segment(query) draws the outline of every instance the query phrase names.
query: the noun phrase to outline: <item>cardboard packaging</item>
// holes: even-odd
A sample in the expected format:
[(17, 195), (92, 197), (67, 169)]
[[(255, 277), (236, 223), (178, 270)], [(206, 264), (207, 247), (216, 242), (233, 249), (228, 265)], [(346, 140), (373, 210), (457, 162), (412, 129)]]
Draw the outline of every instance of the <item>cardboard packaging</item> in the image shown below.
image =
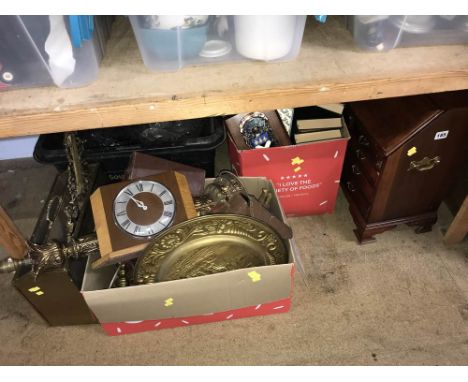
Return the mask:
[[(289, 252), (289, 263), (249, 268), (185, 279), (119, 288), (107, 289), (117, 268), (113, 266), (93, 270), (90, 265), (95, 259), (89, 258), (83, 282), (82, 293), (85, 300), (98, 319), (106, 333), (112, 336), (152, 330), (170, 328), (253, 316), (287, 312), (290, 308), (295, 262), (291, 239), (284, 242)], [(285, 217), (274, 191), (273, 183), (264, 178), (241, 178), (249, 193), (259, 196), (262, 188), (266, 188), (274, 194), (271, 204), (272, 212), (280, 219), (284, 221)], [(213, 181), (207, 178), (207, 183)]]
[(239, 176), (252, 177), (267, 177), (272, 181), (286, 216), (298, 216), (320, 214), (333, 212), (339, 187), (340, 178), (349, 135), (347, 128), (343, 122), (342, 138), (312, 142), (287, 146), (242, 150), (236, 144), (234, 139), (228, 131), (228, 147), (230, 160), (234, 170)]

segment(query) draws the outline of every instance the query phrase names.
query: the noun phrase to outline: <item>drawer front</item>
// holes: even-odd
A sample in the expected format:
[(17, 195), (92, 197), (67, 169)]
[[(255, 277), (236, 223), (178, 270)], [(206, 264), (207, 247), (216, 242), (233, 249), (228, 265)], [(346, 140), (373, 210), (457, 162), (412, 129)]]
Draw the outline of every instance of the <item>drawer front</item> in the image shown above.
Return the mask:
[(347, 180), (352, 182), (359, 190), (369, 203), (370, 205), (373, 201), (376, 193), (376, 189), (374, 185), (370, 182), (363, 171), (360, 161), (354, 157), (353, 157), (352, 153), (348, 153), (347, 157), (345, 159), (345, 163), (343, 168), (343, 172), (346, 176)]
[(384, 159), (378, 159), (375, 154), (371, 150), (366, 147), (359, 144), (356, 139), (352, 138), (349, 143), (348, 148), (348, 154), (355, 162), (359, 167), (362, 173), (373, 186), (377, 186), (379, 182), (384, 165), (385, 161)]
[(352, 175), (352, 171), (350, 167), (348, 167), (343, 169), (343, 172), (341, 180), (341, 184), (343, 191), (348, 199), (349, 202), (355, 205), (365, 220), (368, 216), (371, 209), (371, 205), (368, 200), (364, 195), (361, 188), (356, 180)]
[(376, 147), (369, 138), (363, 129), (359, 125), (350, 112), (345, 110), (344, 117), (348, 126), (351, 138), (348, 147), (348, 152), (357, 160), (361, 170), (372, 185), (377, 186), (385, 163), (385, 158), (380, 155)]
[(367, 219), (370, 212), (371, 207), (352, 181), (350, 181), (343, 179), (342, 182), (342, 187), (344, 192), (347, 197), (349, 202), (353, 204), (360, 212), (363, 218)]

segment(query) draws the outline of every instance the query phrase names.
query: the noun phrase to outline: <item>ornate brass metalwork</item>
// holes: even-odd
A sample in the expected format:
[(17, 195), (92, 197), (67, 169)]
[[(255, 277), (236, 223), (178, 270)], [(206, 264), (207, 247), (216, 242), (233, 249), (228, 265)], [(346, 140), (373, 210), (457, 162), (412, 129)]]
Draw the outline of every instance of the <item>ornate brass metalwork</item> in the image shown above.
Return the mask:
[(118, 275), (117, 286), (120, 287), (124, 287), (128, 286), (126, 271), (126, 267), (125, 263), (124, 263), (120, 265), (118, 271)]
[(42, 244), (28, 243), (29, 247), (28, 256), (31, 260), (33, 274), (37, 277), (42, 271), (53, 268), (57, 268), (63, 266), (68, 258), (76, 258), (88, 256), (96, 251), (99, 251), (98, 241), (95, 234), (91, 234), (77, 239), (72, 239), (68, 245), (63, 245), (55, 241), (49, 242)]
[(29, 266), (32, 264), (32, 260), (29, 258), (25, 258), (20, 260), (14, 259), (10, 257), (2, 261), (0, 261), (0, 274), (3, 273), (10, 273), (18, 271), (21, 267), (25, 266)]
[(227, 170), (222, 170), (218, 175), (213, 182), (205, 187), (204, 194), (208, 197), (215, 202), (217, 202), (228, 199), (236, 192), (243, 192), (247, 194), (247, 192), (241, 181), (238, 179), (236, 175), (231, 172)]
[(70, 200), (64, 210), (67, 217), (66, 227), (67, 239), (67, 243), (72, 240), (76, 222), (82, 209), (87, 201), (87, 197), (90, 186), (88, 165), (86, 161), (82, 160), (81, 155), (83, 148), (83, 144), (80, 139), (76, 136), (76, 133), (65, 133), (64, 138), (64, 143), (66, 150), (68, 162), (68, 172), (69, 176), (67, 182), (67, 188), (70, 196)]
[(212, 209), (217, 203), (212, 200), (206, 195), (200, 195), (202, 196), (194, 197), (193, 199), (195, 208), (198, 216), (201, 216), (209, 214), (212, 212)]
[(74, 176), (76, 194), (81, 195), (86, 192), (87, 180), (85, 176), (85, 169), (86, 163), (82, 161), (81, 155), (80, 155), (83, 150), (82, 141), (77, 137), (75, 133), (66, 133), (64, 137), (67, 156), (69, 163), (69, 167), (71, 167), (71, 172)]
[[(211, 200), (209, 196), (205, 195), (201, 195), (201, 196), (193, 198), (196, 211), (197, 211), (198, 216), (202, 216), (216, 212), (219, 210), (225, 210), (229, 211), (230, 206), (228, 201), (232, 199), (233, 194), (229, 200), (223, 199), (217, 202)], [(271, 204), (272, 196), (271, 192), (265, 188), (263, 188), (259, 197), (258, 201), (264, 208), (269, 209)], [(243, 194), (246, 195), (246, 199), (248, 199), (247, 194)]]
[[(90, 188), (90, 172), (87, 163), (81, 159), (81, 154), (83, 150), (82, 142), (78, 138), (75, 133), (66, 133), (64, 137), (64, 143), (68, 160), (67, 181), (67, 189), (68, 195), (62, 197), (57, 195), (50, 199), (46, 207), (46, 213), (45, 218), (48, 223), (48, 228), (47, 232), (40, 243), (28, 242), (29, 250), (27, 256), (28, 261), (31, 266), (31, 270), (35, 277), (45, 270), (64, 266), (68, 258), (77, 258), (81, 256), (87, 256), (95, 251), (99, 249), (97, 240), (94, 234), (76, 239), (76, 225), (80, 215), (84, 208)], [(59, 213), (62, 209), (66, 217), (65, 226), (66, 237), (65, 244), (60, 243), (56, 241), (50, 241), (46, 242), (48, 235)], [(64, 200), (68, 200), (68, 203), (63, 208)]]
[(246, 215), (260, 220), (273, 228), (284, 239), (288, 239), (292, 237), (292, 230), (288, 226), (269, 211), (270, 206), (273, 195), (267, 188), (262, 188), (261, 193), (258, 199), (254, 196), (249, 194), (238, 177), (230, 171), (222, 170), (214, 181), (205, 188), (205, 194), (195, 200), (195, 204), (198, 216), (210, 214), (231, 214)]
[(77, 239), (72, 239), (70, 243), (63, 245), (55, 241), (40, 244), (28, 242), (29, 251), (26, 258), (20, 261), (9, 258), (0, 263), (0, 273), (5, 273), (14, 272), (23, 266), (31, 266), (31, 270), (36, 278), (42, 271), (49, 269), (62, 267), (69, 258), (76, 258), (88, 256), (96, 251), (99, 251), (98, 241), (95, 234), (91, 234)]
[(411, 161), (409, 166), (408, 171), (415, 169), (419, 171), (425, 171), (430, 170), (440, 163), (440, 158), (441, 157), (437, 156), (433, 158), (425, 157), (419, 161)]
[(222, 214), (214, 214), (195, 218), (176, 225), (155, 238), (146, 249), (144, 255), (137, 261), (134, 279), (137, 285), (199, 276), (249, 267), (286, 263), (288, 259), (288, 252), (283, 242), (276, 232), (266, 225), (258, 220), (245, 216)]
[[(66, 191), (59, 195), (54, 195), (47, 203), (39, 219), (39, 224), (36, 228), (40, 233), (32, 236), (32, 241), (28, 242), (28, 252), (25, 258), (19, 261), (9, 258), (0, 262), (0, 273), (14, 272), (24, 266), (29, 266), (35, 278), (44, 270), (65, 266), (67, 259), (87, 256), (99, 250), (97, 239), (95, 234), (88, 235), (77, 239), (77, 224), (86, 204), (91, 185), (91, 173), (87, 163), (82, 160), (80, 155), (83, 150), (82, 144), (75, 133), (66, 133), (64, 139), (68, 162)], [(62, 211), (66, 217), (65, 226), (64, 244), (56, 240), (47, 241), (53, 226)]]
[(62, 247), (64, 252), (65, 257), (69, 258), (70, 257), (75, 258), (82, 257), (86, 257), (92, 254), (96, 251), (99, 251), (98, 241), (95, 233), (94, 233), (81, 237), (77, 239), (73, 239), (69, 245)]
[(65, 262), (65, 258), (62, 245), (55, 241), (42, 244), (28, 243), (29, 247), (29, 251), (28, 255), (32, 261), (32, 271), (35, 277), (36, 277), (43, 271), (54, 268), (58, 268), (62, 266)]
[(133, 284), (133, 280), (135, 265), (133, 260), (127, 262), (118, 264), (114, 274), (111, 280), (108, 288), (119, 288), (128, 286)]
[(235, 174), (227, 170), (221, 170), (213, 182), (206, 186), (203, 195), (194, 198), (194, 203), (198, 216), (201, 216), (214, 213), (230, 213), (233, 211), (229, 211), (229, 200), (238, 193), (243, 193), (247, 196), (247, 192), (242, 183)]

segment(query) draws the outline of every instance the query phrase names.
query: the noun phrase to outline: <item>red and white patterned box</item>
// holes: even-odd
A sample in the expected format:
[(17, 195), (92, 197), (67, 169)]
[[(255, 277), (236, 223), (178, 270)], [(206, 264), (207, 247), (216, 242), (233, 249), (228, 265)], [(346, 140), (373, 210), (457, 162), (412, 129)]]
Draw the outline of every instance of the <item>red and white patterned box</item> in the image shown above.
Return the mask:
[(209, 323), (221, 321), (225, 321), (256, 316), (284, 313), (289, 311), (292, 298), (288, 297), (284, 299), (272, 302), (221, 312), (210, 313), (187, 317), (181, 317), (153, 320), (144, 320), (119, 322), (101, 323), (101, 326), (108, 335), (112, 336), (137, 333), (147, 331), (174, 328), (178, 327)]
[[(101, 324), (106, 333), (112, 336), (220, 321), (232, 320), (247, 317), (287, 312), (290, 308), (295, 268), (295, 254), (292, 240), (284, 240), (289, 256), (289, 263), (254, 267), (192, 278), (119, 288), (108, 288), (116, 270), (116, 265), (93, 270), (89, 265), (97, 258), (96, 254), (89, 257), (85, 273), (81, 292), (86, 302)], [(271, 181), (265, 178), (240, 178), (248, 192), (258, 197), (266, 187), (273, 195), (271, 202), (271, 209), (275, 216), (284, 221), (285, 217)]]
[(269, 178), (273, 183), (283, 209), (287, 216), (297, 216), (332, 213), (335, 206), (349, 134), (345, 126), (342, 127), (343, 137), (338, 139), (319, 141), (295, 145), (245, 150), (239, 150), (231, 136), (228, 134), (228, 147), (230, 160), (234, 169), (239, 176), (253, 177), (257, 176)]

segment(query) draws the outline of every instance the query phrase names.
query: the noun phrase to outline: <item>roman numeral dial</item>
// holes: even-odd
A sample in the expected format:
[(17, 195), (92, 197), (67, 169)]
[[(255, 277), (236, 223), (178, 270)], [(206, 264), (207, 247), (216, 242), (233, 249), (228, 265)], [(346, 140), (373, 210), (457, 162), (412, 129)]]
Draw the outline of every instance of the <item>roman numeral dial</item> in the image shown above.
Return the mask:
[(161, 183), (148, 180), (138, 180), (127, 185), (120, 190), (114, 201), (114, 222), (124, 232), (135, 237), (148, 238), (158, 233), (171, 225), (174, 219), (176, 211), (175, 198), (169, 189)]

